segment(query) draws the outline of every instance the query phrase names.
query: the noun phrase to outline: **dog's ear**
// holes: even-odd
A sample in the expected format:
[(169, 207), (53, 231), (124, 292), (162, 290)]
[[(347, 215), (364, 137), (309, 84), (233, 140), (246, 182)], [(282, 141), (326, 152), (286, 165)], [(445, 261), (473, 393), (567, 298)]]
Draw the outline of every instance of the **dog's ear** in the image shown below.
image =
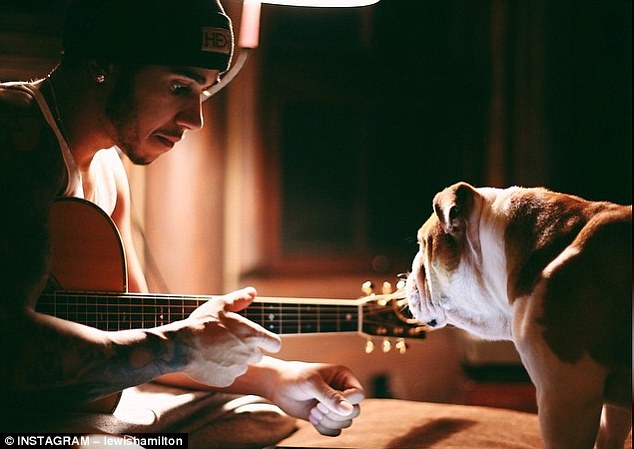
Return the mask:
[(469, 184), (464, 182), (460, 182), (449, 187), (437, 194), (434, 198), (433, 205), (434, 211), (445, 233), (449, 235), (457, 242), (464, 245), (478, 265), (481, 261), (481, 248), (479, 238), (479, 220), (478, 205), (483, 199), (481, 195), (474, 187)]
[(474, 207), (475, 197), (479, 195), (476, 189), (468, 183), (461, 182), (448, 187), (440, 192), (434, 197), (433, 204), (434, 211), (440, 222), (445, 233), (457, 238), (466, 232), (468, 222)]

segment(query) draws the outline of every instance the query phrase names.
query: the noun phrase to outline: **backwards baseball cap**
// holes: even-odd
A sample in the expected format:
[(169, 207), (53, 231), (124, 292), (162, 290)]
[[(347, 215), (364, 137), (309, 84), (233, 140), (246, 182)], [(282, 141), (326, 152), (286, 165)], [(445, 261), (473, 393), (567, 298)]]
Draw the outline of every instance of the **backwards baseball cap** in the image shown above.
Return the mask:
[(65, 55), (145, 64), (192, 66), (224, 72), (229, 68), (234, 46), (234, 39), (231, 21), (218, 0), (75, 0), (69, 7), (63, 33), (63, 50)]

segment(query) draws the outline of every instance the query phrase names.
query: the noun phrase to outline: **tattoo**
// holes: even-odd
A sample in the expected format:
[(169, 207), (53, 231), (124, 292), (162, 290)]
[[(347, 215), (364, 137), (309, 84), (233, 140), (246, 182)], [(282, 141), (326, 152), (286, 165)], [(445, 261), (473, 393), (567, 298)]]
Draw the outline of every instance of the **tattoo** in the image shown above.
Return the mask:
[(11, 386), (11, 391), (2, 391), (0, 402), (3, 407), (18, 403), (22, 408), (32, 406), (38, 409), (49, 408), (55, 410), (75, 407), (123, 390), (128, 387), (148, 382), (161, 375), (182, 369), (186, 361), (184, 346), (175, 332), (163, 331), (158, 329), (125, 331), (125, 343), (100, 344), (76, 335), (59, 333), (57, 329), (39, 326), (36, 338), (31, 338), (27, 345), (2, 356), (2, 360), (12, 360), (12, 371), (6, 364), (0, 373), (4, 385)]

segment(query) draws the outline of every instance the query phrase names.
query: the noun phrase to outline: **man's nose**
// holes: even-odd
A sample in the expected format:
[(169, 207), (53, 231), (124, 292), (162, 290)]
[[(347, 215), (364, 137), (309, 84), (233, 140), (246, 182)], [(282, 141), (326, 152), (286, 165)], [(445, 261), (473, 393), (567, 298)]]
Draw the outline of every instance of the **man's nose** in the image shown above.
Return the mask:
[(203, 126), (202, 103), (199, 101), (191, 101), (187, 106), (180, 111), (176, 117), (177, 124), (183, 127), (188, 130), (195, 130), (199, 129)]

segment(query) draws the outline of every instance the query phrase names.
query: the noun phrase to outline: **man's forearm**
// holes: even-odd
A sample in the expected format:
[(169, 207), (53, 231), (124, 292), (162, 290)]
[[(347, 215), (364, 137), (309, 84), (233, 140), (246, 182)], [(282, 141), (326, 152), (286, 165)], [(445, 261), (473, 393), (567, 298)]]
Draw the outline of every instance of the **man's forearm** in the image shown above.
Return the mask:
[(279, 375), (278, 367), (285, 362), (269, 357), (265, 356), (261, 362), (250, 366), (247, 372), (243, 375), (238, 377), (230, 386), (224, 387), (216, 387), (200, 383), (194, 380), (186, 374), (181, 372), (177, 372), (163, 375), (154, 380), (169, 385), (198, 390), (206, 390), (239, 394), (252, 394), (264, 397), (270, 397), (269, 387), (277, 382)]
[(271, 389), (280, 384), (280, 377), (284, 370), (282, 364), (292, 363), (271, 357), (265, 356), (259, 363), (251, 365), (245, 374), (236, 378), (230, 386), (222, 388), (216, 388), (215, 390), (229, 393), (244, 394), (253, 394), (270, 399), (272, 395)]
[(22, 398), (33, 397), (55, 406), (71, 406), (88, 402), (119, 391), (127, 387), (149, 381), (163, 374), (180, 370), (186, 362), (182, 343), (175, 334), (175, 324), (148, 330), (134, 330), (115, 332), (107, 332), (44, 315), (34, 313), (10, 321), (2, 328), (3, 348), (2, 388), (6, 390), (0, 396)]

